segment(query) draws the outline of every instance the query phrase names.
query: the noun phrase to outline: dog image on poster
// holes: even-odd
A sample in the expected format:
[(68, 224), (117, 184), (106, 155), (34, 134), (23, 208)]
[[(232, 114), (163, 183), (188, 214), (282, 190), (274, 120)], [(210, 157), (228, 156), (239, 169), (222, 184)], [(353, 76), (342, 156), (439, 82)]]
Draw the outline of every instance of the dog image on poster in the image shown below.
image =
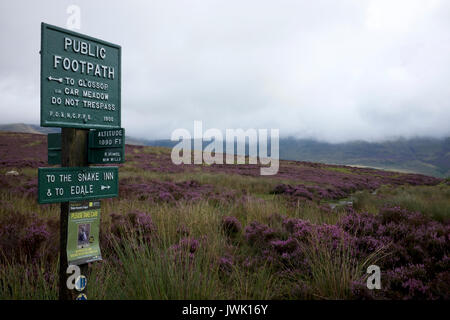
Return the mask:
[(89, 243), (90, 231), (90, 224), (79, 224), (78, 227), (78, 248), (84, 248), (88, 246), (89, 246), (90, 242)]

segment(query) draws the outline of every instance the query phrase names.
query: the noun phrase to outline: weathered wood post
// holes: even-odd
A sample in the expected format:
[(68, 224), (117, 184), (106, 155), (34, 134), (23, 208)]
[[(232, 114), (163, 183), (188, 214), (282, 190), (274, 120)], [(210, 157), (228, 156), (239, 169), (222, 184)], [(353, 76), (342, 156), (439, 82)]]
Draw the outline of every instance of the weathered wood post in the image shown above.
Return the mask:
[[(84, 129), (62, 128), (61, 149), (61, 167), (88, 167), (88, 138), (89, 130)], [(75, 300), (75, 294), (80, 293), (68, 289), (66, 283), (68, 276), (66, 272), (68, 265), (67, 254), (66, 252), (67, 246), (68, 224), (69, 210), (69, 202), (62, 202), (61, 205), (60, 228), (60, 253), (59, 276), (59, 280), (60, 284), (59, 289), (59, 300)], [(79, 265), (82, 276), (83, 275), (88, 277), (87, 272), (88, 271), (87, 264)], [(87, 285), (83, 292), (86, 293)]]

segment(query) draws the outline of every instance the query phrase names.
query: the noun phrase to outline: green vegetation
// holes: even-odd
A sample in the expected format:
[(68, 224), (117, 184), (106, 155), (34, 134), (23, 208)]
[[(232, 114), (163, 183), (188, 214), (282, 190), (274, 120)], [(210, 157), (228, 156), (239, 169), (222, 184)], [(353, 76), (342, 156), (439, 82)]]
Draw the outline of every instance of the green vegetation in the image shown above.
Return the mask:
[[(148, 247), (132, 229), (110, 248), (103, 248), (104, 262), (91, 264), (89, 280), (89, 299), (271, 299), (284, 298), (341, 299), (350, 298), (349, 286), (351, 282), (362, 277), (367, 266), (382, 256), (383, 252), (377, 252), (363, 261), (356, 261), (348, 253), (348, 249), (338, 250), (339, 255), (335, 255), (329, 248), (323, 247), (316, 241), (307, 252), (313, 271), (311, 279), (305, 279), (296, 275), (287, 277), (276, 272), (270, 264), (252, 271), (233, 266), (227, 278), (221, 278), (216, 261), (228, 253), (237, 256), (246, 256), (254, 249), (242, 240), (236, 239), (230, 252), (230, 241), (220, 228), (223, 215), (236, 216), (243, 225), (247, 225), (252, 221), (259, 221), (278, 228), (280, 222), (273, 219), (273, 213), (281, 213), (290, 217), (300, 218), (316, 223), (335, 224), (339, 218), (339, 213), (323, 211), (312, 203), (299, 203), (296, 207), (289, 206), (283, 198), (272, 195), (261, 202), (247, 202), (222, 206), (213, 205), (206, 201), (193, 204), (181, 203), (176, 206), (164, 204), (150, 206), (145, 202), (122, 200), (105, 201), (102, 208), (102, 233), (110, 232), (111, 222), (110, 213), (119, 212), (141, 211), (150, 213), (158, 235)], [(27, 260), (17, 263), (10, 262), (0, 269), (0, 299), (57, 299), (57, 278), (49, 278), (49, 274), (56, 275), (58, 259), (54, 259), (49, 263), (43, 258), (32, 262)], [(355, 208), (377, 212), (379, 207), (388, 203), (414, 210), (421, 210), (439, 220), (449, 216), (449, 187), (445, 185), (431, 187), (427, 186), (386, 187), (379, 189), (376, 195), (363, 191), (355, 195)], [(195, 259), (190, 259), (188, 254), (181, 257), (182, 263), (177, 262), (169, 247), (180, 241), (179, 226), (185, 227), (193, 238), (204, 239), (195, 255)], [(55, 218), (59, 215), (59, 205), (40, 206), (28, 199), (2, 193), (0, 199), (14, 201), (16, 210), (20, 212), (37, 212), (40, 217)], [(306, 287), (300, 294), (289, 293), (294, 282)], [(237, 182), (231, 177), (224, 181), (227, 186), (235, 186)], [(1, 209), (0, 214), (7, 213)], [(235, 178), (241, 183), (240, 177)]]
[(354, 207), (358, 210), (372, 212), (378, 212), (380, 208), (387, 206), (398, 206), (406, 209), (410, 211), (417, 211), (427, 215), (438, 221), (449, 221), (450, 217), (450, 188), (446, 183), (442, 183), (436, 186), (400, 186), (398, 187), (384, 186), (376, 191), (376, 193), (367, 191), (359, 191), (354, 196)]
[[(262, 202), (251, 201), (226, 205), (214, 205), (205, 200), (195, 203), (180, 203), (176, 206), (165, 204), (150, 206), (146, 202), (114, 199), (110, 201), (104, 201), (102, 207), (102, 231), (105, 235), (111, 232), (111, 212), (124, 213), (134, 211), (148, 212), (152, 218), (157, 234), (149, 246), (143, 245), (143, 241), (136, 232), (131, 229), (124, 233), (120, 241), (115, 240), (111, 248), (102, 244), (103, 262), (91, 264), (89, 279), (89, 299), (263, 299), (288, 298), (286, 286), (291, 285), (292, 281), (276, 273), (270, 264), (252, 271), (233, 266), (226, 278), (221, 278), (217, 261), (226, 253), (244, 257), (254, 249), (240, 239), (235, 239), (234, 246), (230, 246), (230, 241), (221, 229), (222, 218), (226, 215), (236, 216), (242, 224), (246, 225), (253, 221), (260, 221), (274, 227), (279, 227), (281, 222), (272, 218), (273, 213), (281, 213), (291, 217), (307, 219), (316, 222), (336, 223), (339, 214), (330, 214), (309, 203), (299, 204), (295, 207), (289, 206), (282, 197), (272, 195)], [(57, 299), (57, 259), (47, 260), (45, 256), (34, 261), (29, 261), (25, 256), (16, 261), (11, 261), (0, 269), (0, 299)], [(317, 272), (335, 271), (328, 276), (339, 282), (333, 284), (333, 288), (322, 288), (324, 279), (319, 273), (315, 274), (313, 286), (318, 292), (312, 291), (312, 298), (344, 298), (339, 281), (342, 263), (353, 263), (345, 260), (337, 265), (335, 260), (327, 260), (331, 253), (324, 248), (322, 252), (309, 252), (318, 265)], [(59, 214), (59, 204), (41, 206), (29, 199), (14, 195), (2, 193), (0, 199), (15, 203), (15, 211), (20, 212), (36, 213), (41, 217), (51, 220), (56, 220)], [(169, 248), (178, 243), (181, 237), (179, 230), (180, 226), (189, 231), (189, 236), (200, 240), (200, 245), (195, 254), (195, 259), (190, 260), (189, 255), (181, 256), (182, 262), (177, 261)], [(346, 276), (346, 282), (364, 275), (360, 269), (355, 267)], [(0, 215), (10, 214), (0, 207)], [(46, 281), (51, 273), (53, 281)]]
[[(279, 176), (263, 177), (254, 167), (222, 166), (188, 166), (181, 168), (171, 164), (167, 149), (150, 147), (138, 148), (128, 146), (127, 161), (120, 169), (119, 198), (102, 200), (100, 241), (103, 261), (90, 264), (88, 278), (88, 296), (91, 300), (102, 299), (355, 299), (354, 283), (364, 284), (367, 265), (376, 264), (392, 278), (385, 280), (381, 299), (446, 298), (450, 291), (445, 288), (448, 271), (444, 257), (448, 255), (448, 219), (450, 215), (450, 181), (414, 175), (285, 161), (281, 163)], [(58, 294), (59, 204), (39, 205), (36, 200), (36, 167), (45, 161), (45, 147), (28, 144), (26, 148), (36, 148), (36, 163), (23, 162), (22, 152), (28, 155), (29, 151), (11, 147), (0, 151), (10, 158), (0, 170), (0, 299), (56, 299)], [(15, 146), (20, 144), (9, 137), (2, 142)], [(18, 171), (19, 175), (5, 175), (11, 169)], [(331, 209), (331, 204), (344, 203)], [(353, 201), (353, 209), (346, 206)]]

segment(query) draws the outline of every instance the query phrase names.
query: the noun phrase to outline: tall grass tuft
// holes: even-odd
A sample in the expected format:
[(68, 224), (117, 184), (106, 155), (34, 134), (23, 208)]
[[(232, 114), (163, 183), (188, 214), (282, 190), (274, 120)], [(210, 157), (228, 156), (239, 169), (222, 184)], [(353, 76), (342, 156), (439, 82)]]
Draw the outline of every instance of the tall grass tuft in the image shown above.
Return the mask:
[(114, 240), (113, 250), (114, 257), (105, 265), (110, 267), (110, 273), (103, 280), (104, 291), (106, 295), (102, 298), (113, 299), (221, 299), (219, 288), (219, 281), (215, 256), (201, 245), (192, 253), (187, 248), (171, 246), (162, 239), (155, 238), (153, 243), (149, 245), (135, 232), (130, 229), (124, 239)]
[(351, 298), (351, 286), (353, 282), (361, 280), (364, 276), (365, 271), (369, 265), (373, 264), (384, 255), (384, 248), (378, 250), (369, 255), (363, 260), (359, 260), (354, 257), (354, 248), (343, 238), (337, 244), (335, 248), (323, 243), (317, 235), (313, 234), (310, 241), (310, 245), (306, 251), (306, 256), (310, 264), (311, 272), (311, 278), (308, 284), (312, 290), (311, 294), (313, 299), (328, 299), (339, 300)]

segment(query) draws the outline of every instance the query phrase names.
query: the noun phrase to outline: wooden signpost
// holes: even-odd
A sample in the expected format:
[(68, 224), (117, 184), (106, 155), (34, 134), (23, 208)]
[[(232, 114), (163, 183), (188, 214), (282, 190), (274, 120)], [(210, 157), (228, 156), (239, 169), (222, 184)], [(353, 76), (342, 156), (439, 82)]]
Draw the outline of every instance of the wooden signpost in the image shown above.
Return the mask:
[[(117, 45), (54, 26), (43, 23), (41, 24), (41, 127), (62, 127), (61, 136), (55, 135), (49, 136), (49, 164), (61, 164), (61, 168), (39, 168), (38, 177), (39, 203), (61, 203), (60, 232), (59, 297), (62, 300), (74, 300), (75, 292), (66, 287), (68, 262), (67, 255), (68, 223), (71, 201), (116, 197), (118, 193), (118, 167), (88, 167), (90, 158), (92, 163), (119, 163), (124, 161), (124, 132), (121, 127), (121, 47)], [(100, 142), (103, 134), (104, 128), (115, 132), (117, 136), (120, 131), (122, 135), (120, 141), (114, 139), (111, 145), (102, 146)], [(81, 274), (87, 276), (87, 264), (81, 264)], [(90, 151), (89, 144), (92, 140), (93, 149), (102, 151)], [(98, 159), (113, 159), (114, 161), (102, 161)], [(100, 131), (90, 131), (95, 128)]]

